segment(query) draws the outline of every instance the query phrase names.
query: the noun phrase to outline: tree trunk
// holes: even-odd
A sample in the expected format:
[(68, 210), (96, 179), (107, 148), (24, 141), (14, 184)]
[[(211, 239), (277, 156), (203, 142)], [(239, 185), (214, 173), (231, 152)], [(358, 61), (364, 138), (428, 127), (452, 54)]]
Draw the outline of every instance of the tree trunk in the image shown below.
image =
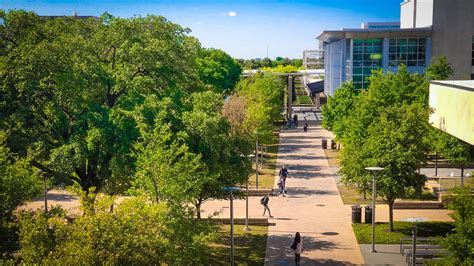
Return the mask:
[(393, 224), (393, 209), (394, 199), (390, 199), (389, 201), (388, 199), (389, 211), (389, 231), (392, 232), (394, 231)]
[(438, 176), (438, 152), (436, 152), (435, 155), (435, 176)]
[(200, 200), (196, 200), (195, 204), (196, 210), (196, 214), (198, 219), (200, 220), (201, 218), (201, 209), (202, 201)]
[(461, 177), (464, 177), (464, 164), (461, 164)]

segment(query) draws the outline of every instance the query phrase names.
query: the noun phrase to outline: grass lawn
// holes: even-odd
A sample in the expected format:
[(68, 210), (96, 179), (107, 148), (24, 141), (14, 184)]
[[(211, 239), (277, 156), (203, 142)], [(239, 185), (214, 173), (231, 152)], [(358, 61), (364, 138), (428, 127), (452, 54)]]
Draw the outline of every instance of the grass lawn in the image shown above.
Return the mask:
[(312, 104), (311, 98), (309, 96), (305, 95), (299, 95), (297, 96), (299, 104)]
[[(439, 181), (441, 182), (441, 186), (445, 189), (451, 189), (457, 187), (461, 187), (461, 178), (443, 178)], [(468, 186), (472, 187), (474, 184), (473, 180), (472, 182), (472, 177), (468, 178), (464, 178), (464, 186)]]
[[(335, 149), (324, 149), (324, 152), (330, 166), (332, 167), (336, 167), (340, 166), (340, 151), (338, 151)], [(330, 141), (328, 141), (328, 146), (330, 145)]]
[[(259, 188), (265, 188), (269, 189), (273, 188), (274, 184), (275, 172), (277, 160), (279, 143), (279, 127), (275, 132), (276, 134), (271, 143), (266, 145), (267, 147), (267, 153), (264, 154), (263, 165), (263, 169), (260, 163), (261, 158), (259, 158)], [(249, 177), (249, 187), (256, 187), (256, 178), (255, 173)], [(255, 163), (253, 166), (255, 170)]]
[[(338, 183), (337, 185), (339, 192), (344, 204), (347, 205), (352, 205), (356, 204), (363, 205), (370, 205), (372, 202), (372, 200), (369, 194), (368, 194), (366, 199), (363, 198), (363, 194), (359, 193), (356, 188), (355, 188)], [(376, 200), (377, 205), (378, 204), (385, 204), (385, 203), (382, 198), (378, 197)]]
[[(263, 265), (264, 263), (266, 245), (268, 230), (268, 226), (250, 226), (251, 231), (247, 232), (243, 231), (243, 225), (234, 225), (234, 239), (235, 247), (234, 251), (235, 253), (234, 258), (237, 265)], [(211, 250), (212, 254), (209, 260), (209, 265), (228, 265), (230, 256), (230, 225), (219, 225), (219, 232), (220, 236), (218, 242), (211, 245)]]
[[(371, 199), (369, 195), (367, 195), (367, 199), (364, 199), (363, 195), (354, 187), (347, 185), (345, 185), (339, 182), (337, 186), (344, 204), (346, 205), (361, 204), (371, 204)], [(336, 167), (340, 166), (340, 151), (333, 149), (325, 149), (324, 151), (329, 164), (332, 167)], [(411, 195), (405, 199), (409, 200), (437, 200), (436, 196), (428, 190), (425, 190), (420, 194)], [(375, 201), (378, 203), (386, 203), (380, 197)]]
[[(389, 223), (376, 223), (375, 230), (375, 243), (380, 244), (399, 244), (402, 237), (411, 236), (414, 223), (408, 222), (394, 222), (394, 232), (389, 232)], [(421, 222), (417, 224), (418, 232), (418, 236), (423, 237), (444, 237), (446, 234), (451, 232), (455, 225), (451, 222)], [(371, 224), (353, 224), (352, 226), (357, 240), (359, 244), (371, 244)]]

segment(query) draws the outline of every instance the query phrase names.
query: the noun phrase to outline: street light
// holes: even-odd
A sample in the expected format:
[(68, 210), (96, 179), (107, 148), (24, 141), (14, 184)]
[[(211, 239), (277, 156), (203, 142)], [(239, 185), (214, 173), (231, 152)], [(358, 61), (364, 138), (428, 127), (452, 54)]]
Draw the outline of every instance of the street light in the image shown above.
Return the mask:
[(255, 156), (256, 160), (255, 158), (256, 170), (256, 189), (258, 189), (258, 174), (259, 176), (258, 169), (258, 158), (259, 154), (258, 149), (259, 145), (258, 144), (258, 131), (255, 131), (256, 135), (256, 147), (255, 152), (256, 150)]
[[(247, 178), (246, 187), (246, 211), (245, 226), (243, 230), (246, 231), (250, 231), (251, 229), (249, 227), (248, 210), (249, 209), (248, 206), (248, 198), (249, 194), (248, 189), (248, 180)], [(248, 156), (251, 158), (256, 156), (252, 154)]]
[(375, 247), (375, 221), (375, 209), (376, 189), (376, 172), (379, 171), (384, 170), (384, 168), (380, 167), (366, 167), (365, 170), (371, 171), (373, 175), (372, 190), (372, 247), (370, 251), (371, 252), (376, 252)]
[(240, 188), (236, 187), (224, 187), (223, 190), (230, 193), (230, 225), (231, 233), (230, 231), (231, 237), (231, 259), (230, 257), (231, 262), (231, 266), (234, 266), (234, 226), (233, 207), (233, 200), (234, 198), (232, 193), (238, 191), (240, 191)]

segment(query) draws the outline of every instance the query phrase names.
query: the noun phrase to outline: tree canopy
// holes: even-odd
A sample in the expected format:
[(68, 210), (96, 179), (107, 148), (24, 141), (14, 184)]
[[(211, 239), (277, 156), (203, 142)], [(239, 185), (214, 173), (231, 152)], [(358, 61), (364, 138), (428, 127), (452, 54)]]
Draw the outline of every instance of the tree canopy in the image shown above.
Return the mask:
[(421, 191), (425, 181), (425, 177), (417, 173), (418, 165), (425, 160), (429, 148), (426, 143), (422, 141), (425, 133), (429, 128), (428, 121), (429, 109), (427, 104), (428, 94), (427, 82), (422, 75), (408, 73), (404, 65), (395, 73), (385, 73), (376, 70), (369, 79), (370, 83), (367, 91), (356, 93), (351, 84), (346, 84), (339, 89), (334, 97), (330, 97), (323, 111), (324, 120), (323, 125), (332, 130), (343, 145), (341, 167), (340, 172), (343, 176), (344, 182), (356, 185), (363, 193), (370, 192), (371, 182), (371, 174), (364, 168), (371, 166), (380, 166), (386, 169), (377, 174), (377, 193), (386, 200), (389, 205), (390, 224), (393, 231), (393, 217), (392, 212), (394, 200), (415, 191)]
[(201, 49), (197, 62), (197, 68), (198, 66), (200, 80), (209, 86), (214, 92), (230, 94), (239, 80), (242, 72), (242, 68), (236, 60), (221, 50), (217, 49)]

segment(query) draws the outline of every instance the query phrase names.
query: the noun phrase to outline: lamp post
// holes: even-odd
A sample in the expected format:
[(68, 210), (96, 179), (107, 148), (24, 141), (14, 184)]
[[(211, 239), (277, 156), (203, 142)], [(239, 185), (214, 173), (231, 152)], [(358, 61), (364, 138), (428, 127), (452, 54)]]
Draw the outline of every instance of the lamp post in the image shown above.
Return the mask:
[(230, 224), (231, 244), (231, 253), (230, 258), (231, 262), (231, 266), (234, 266), (234, 225), (233, 206), (233, 200), (234, 198), (232, 193), (236, 191), (240, 191), (240, 188), (236, 187), (224, 187), (224, 189), (223, 190), (230, 193)]
[(376, 205), (375, 207), (376, 191), (376, 172), (379, 171), (383, 170), (385, 168), (379, 167), (366, 167), (365, 170), (371, 171), (373, 175), (372, 190), (372, 247), (370, 251), (371, 252), (376, 252), (375, 247), (375, 211)]
[[(248, 188), (248, 180), (247, 178), (246, 187), (246, 211), (245, 226), (243, 230), (246, 231), (250, 231), (251, 229), (249, 228), (248, 211), (249, 208), (247, 207), (249, 206), (248, 203), (248, 195), (249, 197)], [(250, 158), (254, 157), (254, 155), (252, 154), (250, 155), (249, 156)]]
[(258, 149), (259, 145), (258, 144), (258, 131), (254, 132), (256, 133), (256, 143), (255, 156), (256, 172), (256, 187), (258, 190), (258, 182), (259, 184), (258, 179), (259, 175), (258, 170), (258, 158), (259, 154)]

